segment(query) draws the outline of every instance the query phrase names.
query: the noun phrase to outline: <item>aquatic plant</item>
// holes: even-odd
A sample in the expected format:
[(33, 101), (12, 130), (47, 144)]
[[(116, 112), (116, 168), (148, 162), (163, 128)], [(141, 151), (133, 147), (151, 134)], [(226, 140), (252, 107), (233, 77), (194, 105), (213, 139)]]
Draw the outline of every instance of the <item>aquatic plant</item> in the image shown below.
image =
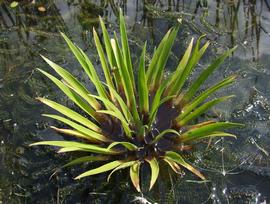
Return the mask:
[(151, 171), (150, 190), (157, 180), (159, 173), (159, 167), (162, 163), (167, 164), (177, 173), (181, 173), (181, 166), (187, 169), (202, 179), (206, 178), (185, 159), (182, 154), (191, 151), (191, 145), (206, 138), (211, 138), (223, 136), (236, 137), (232, 134), (221, 131), (224, 129), (243, 126), (241, 124), (228, 122), (206, 121), (196, 124), (196, 119), (215, 105), (231, 98), (233, 96), (225, 96), (204, 102), (211, 95), (218, 90), (234, 82), (236, 76), (230, 76), (198, 94), (199, 88), (211, 74), (236, 48), (230, 49), (213, 61), (198, 77), (189, 87), (185, 88), (185, 82), (209, 46), (209, 41), (200, 47), (202, 36), (194, 43), (193, 37), (175, 71), (166, 76), (164, 70), (169, 54), (178, 31), (179, 25), (170, 29), (165, 35), (156, 49), (150, 61), (146, 63), (146, 42), (139, 60), (138, 73), (135, 77), (131, 57), (123, 14), (120, 10), (120, 40), (115, 34), (111, 39), (101, 17), (100, 22), (103, 34), (103, 47), (95, 30), (93, 30), (93, 36), (104, 74), (105, 82), (100, 79), (91, 61), (84, 52), (77, 45), (73, 44), (65, 34), (61, 33), (71, 50), (95, 87), (97, 94), (92, 93), (68, 71), (43, 56), (42, 57), (62, 79), (62, 81), (43, 70), (38, 70), (49, 78), (75, 104), (82, 110), (77, 112), (65, 106), (45, 98), (37, 98), (42, 102), (63, 115), (44, 114), (44, 116), (60, 121), (71, 128), (63, 128), (51, 127), (57, 132), (76, 137), (80, 141), (45, 141), (37, 142), (30, 145), (48, 145), (60, 147), (58, 153), (79, 151), (86, 152), (86, 156), (80, 157), (66, 164), (64, 167), (94, 161), (103, 162), (102, 166), (87, 171), (79, 175), (75, 179), (110, 171), (108, 179), (118, 170), (129, 168), (131, 180), (136, 189), (140, 192), (140, 170), (142, 165), (149, 164)]

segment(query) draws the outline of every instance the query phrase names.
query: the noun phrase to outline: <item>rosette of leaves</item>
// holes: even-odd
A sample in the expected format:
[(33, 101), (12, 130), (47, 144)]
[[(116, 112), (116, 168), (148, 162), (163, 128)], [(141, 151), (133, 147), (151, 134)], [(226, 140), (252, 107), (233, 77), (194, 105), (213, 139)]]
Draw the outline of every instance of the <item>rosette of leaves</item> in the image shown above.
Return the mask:
[(190, 149), (191, 145), (207, 138), (221, 137), (225, 136), (234, 137), (236, 136), (222, 131), (225, 129), (242, 126), (241, 124), (228, 122), (206, 121), (198, 124), (194, 121), (216, 104), (232, 98), (228, 96), (208, 100), (209, 96), (220, 89), (233, 83), (236, 77), (231, 75), (200, 93), (198, 91), (200, 87), (212, 73), (236, 48), (230, 49), (213, 61), (209, 66), (205, 68), (195, 81), (188, 87), (184, 88), (185, 82), (209, 46), (209, 41), (201, 46), (201, 37), (195, 43), (193, 37), (187, 48), (176, 69), (168, 76), (164, 76), (164, 69), (178, 31), (178, 26), (174, 27), (167, 32), (154, 52), (151, 60), (146, 62), (146, 43), (143, 48), (139, 59), (137, 76), (134, 75), (134, 70), (129, 47), (124, 18), (120, 10), (120, 37), (110, 36), (101, 17), (100, 23), (103, 34), (102, 44), (95, 30), (93, 30), (93, 37), (104, 74), (104, 83), (100, 78), (92, 63), (83, 50), (71, 42), (67, 35), (61, 34), (96, 89), (96, 94), (92, 93), (68, 71), (46, 58), (42, 57), (58, 75), (61, 79), (57, 78), (49, 73), (42, 70), (38, 70), (47, 77), (81, 110), (77, 112), (60, 104), (45, 98), (37, 98), (43, 103), (57, 111), (62, 115), (45, 114), (44, 116), (57, 120), (65, 124), (68, 128), (62, 128), (52, 127), (55, 131), (78, 138), (76, 141), (45, 141), (37, 142), (30, 145), (48, 145), (60, 147), (58, 153), (80, 151), (85, 152), (87, 156), (80, 157), (70, 162), (64, 166), (68, 166), (95, 161), (101, 162), (101, 166), (84, 172), (76, 177), (76, 179), (110, 171), (108, 178), (116, 171), (122, 169), (129, 169), (131, 180), (136, 189), (140, 192), (140, 170), (142, 165), (149, 165), (151, 170), (150, 189), (154, 186), (159, 174), (159, 167), (162, 163), (167, 164), (177, 173), (181, 173), (181, 168), (187, 169), (202, 179), (206, 179), (201, 172), (193, 167), (191, 163), (183, 158), (183, 152), (187, 153)]

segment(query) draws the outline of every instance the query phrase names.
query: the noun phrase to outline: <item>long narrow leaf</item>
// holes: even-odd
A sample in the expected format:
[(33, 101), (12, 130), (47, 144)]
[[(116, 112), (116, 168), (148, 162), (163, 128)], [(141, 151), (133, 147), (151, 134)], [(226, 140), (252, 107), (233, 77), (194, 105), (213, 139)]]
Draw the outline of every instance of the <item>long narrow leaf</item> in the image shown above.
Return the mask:
[[(74, 44), (72, 42), (65, 34), (61, 33), (61, 34), (67, 43), (69, 47), (77, 59), (90, 79), (94, 84), (99, 94), (103, 96), (104, 97), (106, 97), (106, 92), (101, 83), (92, 63), (87, 56), (84, 52), (82, 52), (84, 51)], [(100, 56), (101, 60), (103, 60), (102, 56)]]
[(186, 50), (183, 56), (176, 69), (172, 74), (172, 77), (170, 81), (167, 86), (166, 93), (168, 95), (172, 95), (173, 90), (170, 89), (175, 85), (175, 84), (178, 79), (182, 77), (181, 76), (190, 58), (190, 55), (192, 50), (194, 39), (195, 38), (192, 38), (187, 49)]
[(62, 153), (73, 152), (77, 151), (84, 152), (93, 152), (91, 150), (79, 148), (77, 147), (62, 147), (64, 148), (60, 148), (57, 152), (58, 153)]
[(162, 103), (166, 101), (162, 101), (162, 99), (161, 98), (164, 91), (168, 82), (171, 79), (169, 78), (165, 80), (164, 80), (160, 86), (159, 87), (155, 94), (153, 101), (150, 107), (149, 122), (148, 126), (149, 125), (150, 127), (155, 118), (157, 111), (159, 107)]
[(139, 103), (139, 108), (141, 113), (148, 114), (149, 110), (149, 95), (148, 91), (147, 82), (145, 71), (145, 58), (146, 46), (146, 42), (143, 48), (140, 60), (139, 68), (138, 81), (138, 85)]
[(124, 161), (118, 160), (117, 161), (113, 161), (99, 167), (85, 172), (76, 177), (75, 179), (81, 179), (81, 178), (97, 174), (109, 171), (117, 167), (123, 163), (124, 163)]
[(88, 162), (93, 161), (104, 161), (108, 160), (108, 157), (106, 156), (102, 156), (96, 155), (94, 156), (86, 156), (75, 159), (68, 163), (64, 165), (63, 164), (63, 168), (79, 164)]
[(182, 127), (183, 126), (193, 119), (199, 116), (204, 113), (212, 107), (217, 104), (224, 101), (229, 99), (235, 96), (233, 95), (229, 96), (228, 96), (215, 99), (204, 104), (197, 108), (192, 112), (182, 119), (183, 120), (178, 121), (176, 120), (178, 124), (178, 126)]
[(47, 57), (42, 56), (43, 59), (59, 74), (69, 85), (73, 87), (75, 91), (89, 103), (93, 108), (97, 110), (101, 107), (99, 103), (93, 98), (92, 98), (89, 96), (90, 92), (73, 76), (67, 71), (58, 65), (46, 58)]
[(167, 129), (161, 132), (161, 133), (157, 135), (151, 143), (152, 144), (157, 143), (161, 138), (162, 140), (162, 136), (163, 138), (166, 134), (171, 133), (179, 136), (181, 134), (179, 132), (173, 129)]
[(95, 124), (91, 121), (84, 117), (78, 113), (62, 105), (50, 100), (43, 98), (37, 98), (38, 100), (52, 108), (57, 111), (68, 117), (73, 120), (93, 130), (97, 132), (101, 132), (101, 129)]
[(151, 178), (149, 190), (150, 191), (154, 185), (158, 177), (159, 173), (159, 164), (156, 158), (154, 157), (150, 159), (146, 159), (146, 160), (149, 164), (151, 169)]
[(114, 52), (117, 62), (118, 67), (120, 71), (121, 76), (123, 80), (123, 85), (125, 94), (127, 101), (128, 107), (130, 107), (135, 121), (137, 123), (139, 123), (140, 120), (139, 115), (137, 109), (135, 94), (135, 91), (127, 68), (124, 62), (123, 61), (123, 56), (118, 43), (116, 36), (114, 37), (116, 38), (112, 41), (114, 46), (113, 47)]
[(129, 142), (114, 142), (112, 143), (106, 148), (111, 149), (114, 147), (118, 145), (121, 145), (128, 149), (128, 150), (133, 151), (137, 150), (139, 148), (137, 146)]
[(78, 49), (82, 54), (83, 55), (88, 66), (91, 73), (91, 77), (93, 78), (90, 78), (95, 86), (96, 89), (99, 95), (104, 96), (102, 97), (107, 97), (108, 95), (105, 89), (102, 84), (102, 82), (99, 78), (95, 68), (90, 60), (82, 49), (78, 47)]
[(112, 171), (107, 178), (107, 181), (108, 183), (113, 173), (119, 170), (127, 168), (133, 165), (135, 165), (133, 164), (137, 162), (135, 161), (129, 161), (121, 164)]
[(182, 173), (181, 170), (180, 166), (175, 162), (171, 160), (163, 159), (165, 162), (169, 164), (169, 165), (175, 173), (180, 174)]
[(200, 172), (185, 161), (180, 154), (177, 153), (172, 151), (168, 151), (168, 153), (167, 151), (164, 157), (166, 160), (170, 160), (175, 162), (189, 170), (193, 173), (199, 177), (203, 180), (205, 180), (205, 178)]
[(184, 101), (188, 101), (194, 96), (196, 92), (206, 79), (212, 74), (214, 70), (218, 68), (231, 53), (234, 52), (237, 47), (236, 45), (234, 48), (230, 49), (224, 53), (219, 57), (203, 71), (200, 75), (191, 86), (188, 90), (186, 94), (184, 95), (183, 99)]
[(82, 143), (70, 141), (41, 141), (43, 142), (38, 142), (30, 144), (30, 146), (43, 145), (55, 146), (67, 148), (76, 148), (85, 149), (89, 151), (94, 153), (105, 154), (118, 154), (118, 152), (114, 150), (108, 150), (110, 149), (100, 147), (96, 145)]
[(106, 106), (110, 108), (112, 110), (100, 110), (96, 112), (101, 113), (108, 114), (120, 120), (124, 128), (126, 134), (130, 139), (131, 137), (131, 132), (132, 132), (130, 128), (129, 127), (129, 123), (128, 123), (123, 115), (119, 109), (110, 101), (105, 98), (98, 96), (93, 95), (91, 96), (103, 102)]
[(158, 62), (155, 69), (153, 73), (152, 80), (152, 84), (150, 87), (151, 90), (155, 89), (154, 88), (159, 86), (162, 80), (165, 66), (169, 57), (170, 52), (179, 29), (179, 25), (173, 29), (164, 46), (161, 54), (158, 60)]
[(108, 139), (108, 138), (101, 134), (93, 131), (87, 128), (72, 121), (66, 118), (56, 115), (47, 114), (43, 114), (43, 116), (55, 119), (64, 123), (68, 125), (76, 130), (77, 130), (85, 135), (87, 135), (89, 139), (93, 139), (97, 141), (108, 142), (112, 141)]
[(200, 104), (207, 98), (216, 91), (234, 82), (236, 76), (232, 76), (225, 78), (225, 79), (213, 86), (203, 92), (197, 97), (189, 104), (184, 107), (181, 113), (176, 119), (178, 121), (182, 119), (187, 115), (191, 113), (190, 112)]
[(130, 177), (132, 182), (134, 186), (138, 192), (141, 192), (140, 185), (140, 162), (137, 162), (133, 164), (130, 168)]
[(129, 107), (128, 109), (127, 105), (122, 98), (116, 91), (114, 88), (108, 85), (107, 85), (110, 91), (119, 104), (124, 115), (126, 120), (129, 122), (127, 123), (132, 123), (133, 121), (133, 117), (131, 113), (130, 112)]
[(76, 130), (68, 129), (59, 128), (52, 126), (49, 127), (56, 131), (62, 133), (66, 135), (70, 135), (76, 137), (86, 139), (92, 142), (92, 143), (96, 142), (96, 140), (91, 138), (89, 138), (89, 136), (82, 133)]
[(201, 40), (203, 36), (201, 36), (197, 41), (193, 52), (189, 60), (187, 65), (184, 68), (180, 76), (175, 82), (173, 87), (171, 88), (170, 95), (177, 95), (182, 88), (186, 80), (194, 68), (198, 63), (201, 58), (209, 45), (209, 42), (206, 42), (203, 46), (202, 48), (199, 48)]
[(130, 53), (128, 41), (126, 30), (125, 22), (123, 14), (121, 8), (119, 13), (120, 23), (120, 27), (121, 41), (123, 53), (123, 56), (125, 65), (127, 68), (129, 76), (130, 79), (133, 87), (133, 90), (135, 90), (135, 82), (134, 78), (132, 65)]
[(101, 17), (99, 17), (102, 30), (103, 34), (103, 39), (105, 46), (105, 48), (106, 52), (113, 76), (115, 83), (117, 87), (118, 91), (122, 91), (122, 80), (120, 74), (119, 69), (117, 69), (117, 65), (116, 61), (112, 47), (111, 40), (105, 25)]
[(172, 29), (170, 29), (164, 36), (160, 43), (159, 44), (156, 50), (155, 51), (149, 66), (147, 70), (146, 75), (148, 85), (150, 85), (150, 83), (154, 81), (153, 76), (154, 71), (155, 73), (156, 66), (158, 62), (162, 52), (165, 44), (168, 39), (168, 38), (171, 33)]
[(88, 105), (85, 101), (80, 98), (81, 97), (76, 94), (78, 93), (73, 92), (73, 90), (69, 88), (65, 85), (59, 80), (55, 77), (48, 73), (42, 70), (38, 69), (38, 71), (39, 71), (51, 80), (63, 93), (67, 95), (70, 100), (71, 100), (78, 106), (87, 113), (94, 119), (97, 121), (98, 121), (95, 110)]
[(111, 77), (111, 73), (109, 68), (107, 62), (103, 49), (101, 45), (101, 43), (97, 34), (94, 28), (93, 29), (93, 33), (96, 46), (99, 56), (102, 66), (104, 74), (106, 81), (106, 82), (109, 86), (114, 87), (114, 85)]
[(201, 126), (202, 127), (192, 129), (182, 134), (179, 138), (180, 141), (185, 142), (191, 141), (195, 139), (200, 139), (200, 138), (213, 133), (220, 130), (225, 129), (239, 127), (243, 127), (243, 124), (226, 122), (218, 122), (214, 123), (208, 124)]

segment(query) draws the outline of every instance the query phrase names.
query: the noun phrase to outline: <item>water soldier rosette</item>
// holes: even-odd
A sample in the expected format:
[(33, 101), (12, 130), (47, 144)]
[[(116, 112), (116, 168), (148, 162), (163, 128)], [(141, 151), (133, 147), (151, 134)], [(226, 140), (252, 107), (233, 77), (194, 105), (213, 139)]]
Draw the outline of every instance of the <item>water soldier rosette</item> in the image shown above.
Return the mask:
[(91, 61), (81, 49), (70, 41), (68, 37), (62, 33), (64, 39), (94, 86), (96, 90), (96, 95), (89, 90), (68, 71), (43, 56), (42, 57), (59, 76), (59, 79), (46, 71), (38, 70), (47, 77), (81, 110), (77, 112), (60, 104), (45, 98), (37, 98), (43, 103), (57, 111), (61, 115), (44, 114), (44, 116), (57, 120), (65, 124), (68, 128), (50, 127), (61, 133), (75, 137), (77, 141), (41, 141), (30, 145), (48, 145), (60, 147), (58, 153), (84, 151), (87, 156), (80, 157), (66, 164), (64, 167), (89, 162), (97, 162), (102, 163), (100, 167), (86, 171), (76, 177), (77, 179), (109, 171), (108, 180), (114, 172), (123, 169), (129, 170), (131, 180), (135, 188), (140, 192), (140, 172), (142, 165), (149, 165), (151, 172), (149, 190), (153, 187), (158, 177), (160, 165), (167, 164), (177, 173), (181, 173), (181, 167), (187, 169), (204, 180), (204, 175), (192, 166), (190, 162), (183, 157), (183, 153), (192, 152), (191, 146), (207, 138), (222, 137), (235, 137), (235, 135), (222, 131), (225, 129), (244, 126), (241, 124), (228, 122), (206, 121), (196, 124), (196, 119), (217, 104), (233, 97), (228, 96), (212, 99), (208, 99), (212, 94), (235, 81), (236, 75), (230, 76), (203, 91), (198, 93), (201, 86), (213, 72), (236, 48), (228, 50), (212, 62), (209, 66), (205, 67), (196, 80), (192, 82), (190, 86), (186, 88), (185, 83), (190, 74), (197, 65), (210, 43), (207, 42), (201, 46), (201, 36), (195, 43), (193, 37), (175, 70), (167, 76), (164, 75), (164, 69), (179, 28), (179, 25), (170, 29), (165, 35), (154, 52), (150, 61), (146, 61), (146, 42), (139, 57), (138, 74), (135, 78), (133, 65), (131, 58), (124, 18), (121, 10), (119, 15), (120, 23), (120, 39), (115, 35), (110, 37), (102, 19), (99, 19), (103, 34), (102, 44), (95, 30), (92, 31), (96, 47), (103, 70), (105, 81), (101, 81)]

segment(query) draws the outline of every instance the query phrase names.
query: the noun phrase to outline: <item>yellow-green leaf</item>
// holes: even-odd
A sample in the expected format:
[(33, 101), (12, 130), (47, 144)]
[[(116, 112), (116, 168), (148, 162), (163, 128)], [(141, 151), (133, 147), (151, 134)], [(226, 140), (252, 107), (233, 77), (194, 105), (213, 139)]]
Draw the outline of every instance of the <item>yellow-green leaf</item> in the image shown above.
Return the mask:
[(138, 192), (141, 192), (140, 185), (140, 162), (137, 162), (133, 164), (130, 168), (130, 177), (132, 182), (134, 186)]
[(158, 177), (159, 173), (159, 164), (156, 158), (152, 157), (154, 158), (148, 159), (145, 160), (149, 163), (151, 170), (151, 178), (149, 190), (150, 191), (154, 185)]
[(124, 163), (124, 161), (120, 160), (115, 160), (117, 161), (113, 161), (99, 167), (85, 172), (76, 177), (75, 179), (79, 179), (85, 177), (97, 174), (109, 171), (113, 169), (114, 169), (120, 165)]

